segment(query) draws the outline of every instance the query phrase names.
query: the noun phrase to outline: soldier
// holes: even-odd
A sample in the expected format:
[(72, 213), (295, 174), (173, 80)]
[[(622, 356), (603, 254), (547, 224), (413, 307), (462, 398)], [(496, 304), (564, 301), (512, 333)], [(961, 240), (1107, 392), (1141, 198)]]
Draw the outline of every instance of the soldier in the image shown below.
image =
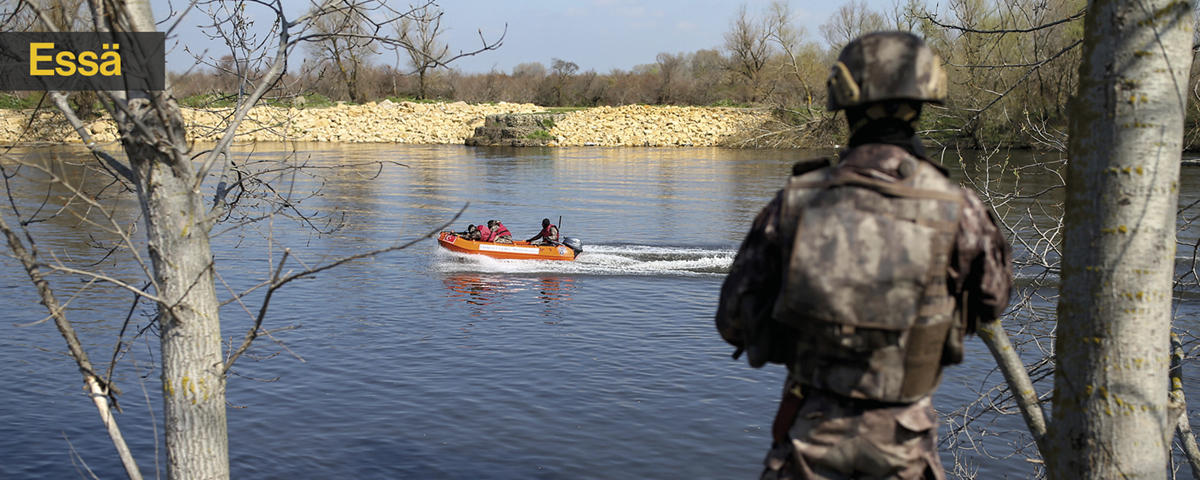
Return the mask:
[(532, 244), (536, 241), (540, 239), (539, 245), (559, 245), (559, 230), (557, 226), (551, 223), (547, 217), (542, 220), (542, 229), (539, 233), (527, 240), (527, 242)]
[(757, 215), (723, 286), (715, 322), (720, 334), (757, 368), (768, 362), (786, 364), (789, 375), (772, 431), (773, 442), (762, 479), (943, 479), (945, 474), (937, 452), (937, 417), (930, 398), (940, 381), (942, 366), (961, 362), (963, 334), (973, 332), (978, 321), (995, 321), (1008, 304), (1012, 279), (1011, 250), (995, 221), (973, 191), (951, 182), (944, 169), (928, 160), (915, 130), (923, 103), (943, 103), (947, 80), (938, 58), (920, 38), (905, 32), (876, 32), (857, 38), (842, 50), (828, 80), (830, 111), (845, 110), (851, 136), (837, 163), (827, 159), (799, 162), (785, 188)]
[(478, 228), (473, 224), (469, 224), (467, 230), (463, 232), (455, 232), (456, 235), (466, 240), (472, 240), (477, 241), (482, 239), (482, 235)]
[(511, 233), (499, 220), (488, 220), (487, 225), (491, 232), (491, 241), (495, 243), (508, 244), (513, 244)]

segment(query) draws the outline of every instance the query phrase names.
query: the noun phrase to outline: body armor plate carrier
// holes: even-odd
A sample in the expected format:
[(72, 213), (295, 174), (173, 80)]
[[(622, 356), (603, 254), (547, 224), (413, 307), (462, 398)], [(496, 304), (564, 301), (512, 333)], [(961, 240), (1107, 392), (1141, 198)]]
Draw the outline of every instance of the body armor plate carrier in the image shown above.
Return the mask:
[[(954, 296), (948, 291), (947, 267), (955, 239), (962, 200), (960, 188), (935, 167), (896, 147), (886, 146), (887, 155), (902, 155), (900, 171), (903, 178), (891, 183), (856, 171), (844, 162), (792, 178), (786, 190), (782, 218), (795, 225), (780, 225), (796, 232), (786, 277), (772, 317), (798, 329), (798, 339), (790, 370), (795, 381), (850, 397), (886, 402), (911, 402), (934, 391), (940, 379), (941, 365), (962, 360), (944, 353), (948, 335), (961, 333)], [(850, 152), (849, 157), (870, 150), (877, 156), (882, 148), (861, 147)]]

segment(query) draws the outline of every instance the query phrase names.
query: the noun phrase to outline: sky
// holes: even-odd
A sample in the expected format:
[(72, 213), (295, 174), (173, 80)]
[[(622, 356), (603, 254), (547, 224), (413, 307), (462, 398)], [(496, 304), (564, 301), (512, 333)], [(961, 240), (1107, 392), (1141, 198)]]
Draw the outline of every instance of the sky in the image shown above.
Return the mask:
[[(703, 49), (719, 48), (741, 3), (733, 1), (694, 0), (444, 0), (437, 3), (443, 10), (443, 40), (453, 52), (475, 50), (480, 46), (479, 33), (489, 40), (498, 39), (508, 26), (500, 49), (457, 60), (452, 66), (468, 73), (484, 73), (493, 70), (510, 73), (515, 65), (537, 61), (548, 68), (554, 58), (576, 63), (580, 72), (607, 73), (614, 69), (630, 70), (638, 65), (654, 63), (658, 53), (688, 53)], [(207, 47), (210, 56), (221, 57), (220, 44), (205, 39), (199, 26), (208, 19), (202, 12), (192, 11), (186, 15), (168, 42), (168, 71), (186, 72), (193, 62), (183, 50), (183, 44), (193, 51), (203, 51)], [(797, 23), (809, 29), (809, 39), (823, 43), (818, 29), (843, 1), (800, 1), (792, 0), (791, 5)], [(155, 16), (161, 20), (166, 16), (171, 2), (177, 9), (186, 4), (185, 0), (152, 0)], [(745, 2), (749, 12), (756, 14), (764, 10), (771, 0), (750, 0)], [(285, 0), (296, 16), (311, 4), (306, 0)], [(271, 20), (266, 9), (252, 11), (255, 21), (265, 26)], [(872, 8), (882, 10), (891, 4), (887, 0), (870, 0)], [(390, 53), (377, 59), (382, 64), (396, 64), (395, 55)], [(393, 8), (405, 7), (412, 2), (388, 1)]]

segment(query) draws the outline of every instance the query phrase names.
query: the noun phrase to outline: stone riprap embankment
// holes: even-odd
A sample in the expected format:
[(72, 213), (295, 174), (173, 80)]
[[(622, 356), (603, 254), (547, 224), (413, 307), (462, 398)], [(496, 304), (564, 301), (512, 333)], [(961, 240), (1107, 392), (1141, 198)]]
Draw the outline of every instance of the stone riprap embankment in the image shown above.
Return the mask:
[[(341, 105), (324, 108), (305, 108), (255, 107), (238, 130), (236, 141), (282, 141), (361, 142), (426, 144), (463, 144), (490, 115), (507, 115), (545, 112), (545, 108), (530, 104), (418, 103), (385, 101), (360, 105)], [(542, 139), (545, 144), (565, 146), (722, 146), (750, 136), (770, 119), (769, 111), (727, 108), (623, 106), (591, 108), (557, 115)], [(79, 138), (55, 110), (45, 110), (35, 118), (29, 131), (31, 111), (0, 110), (0, 143), (29, 142), (80, 142)], [(183, 114), (192, 141), (216, 141), (233, 113), (231, 109), (184, 109)], [(105, 117), (88, 123), (87, 128), (97, 142), (115, 141), (117, 132), (114, 124)]]
[(722, 146), (755, 135), (771, 117), (767, 110), (706, 107), (657, 107), (633, 105), (620, 107), (599, 107), (573, 112), (557, 123), (551, 132), (560, 146)]

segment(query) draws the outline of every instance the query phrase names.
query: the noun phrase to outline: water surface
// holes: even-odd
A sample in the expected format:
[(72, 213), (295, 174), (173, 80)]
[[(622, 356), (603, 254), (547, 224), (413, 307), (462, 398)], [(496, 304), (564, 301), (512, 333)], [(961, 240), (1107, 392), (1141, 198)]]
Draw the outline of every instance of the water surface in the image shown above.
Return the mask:
[[(295, 208), (240, 228), (232, 220), (217, 228), (213, 247), (223, 299), (263, 282), (284, 248), (291, 248), (289, 268), (318, 265), (336, 257), (410, 241), (437, 230), (465, 207), (454, 229), (499, 218), (519, 237), (533, 236), (546, 216), (586, 244), (576, 262), (504, 261), (447, 253), (428, 239), (402, 251), (358, 261), (293, 283), (274, 297), (265, 329), (279, 329), (238, 362), (228, 387), (230, 446), (233, 478), (547, 478), (757, 478), (785, 371), (777, 365), (757, 370), (733, 359), (711, 323), (721, 282), (754, 215), (784, 183), (794, 161), (828, 152), (687, 148), (591, 148), (513, 149), (442, 146), (326, 144), (262, 144), (239, 149), (246, 160), (289, 159), (313, 168), (272, 178), (278, 195), (290, 198)], [(80, 378), (51, 322), (22, 327), (46, 316), (17, 261), (0, 257), (0, 283), (8, 309), (0, 333), (0, 356), (11, 395), (0, 417), (0, 478), (55, 479), (76, 477), (84, 462), (102, 478), (121, 477), (121, 469), (90, 402), (81, 393)], [(116, 368), (125, 412), (117, 418), (148, 477), (160, 465), (157, 348), (151, 326), (121, 356)], [(137, 284), (143, 283), (128, 251), (105, 253), (113, 238), (79, 219), (100, 217), (75, 205), (78, 216), (60, 215), (31, 226), (43, 250)], [(93, 285), (72, 301), (70, 313), (96, 363), (106, 365), (127, 314), (131, 319), (127, 340), (149, 324), (151, 310), (120, 289)], [(966, 365), (950, 368), (936, 401), (943, 414), (979, 398), (975, 391), (993, 366), (982, 345), (972, 339)], [(26, 181), (13, 183), (21, 210), (46, 218), (70, 197), (62, 190)], [(242, 338), (263, 298), (259, 291), (223, 308), (222, 333), (229, 340)], [(982, 478), (1022, 478), (1033, 471), (1020, 457), (996, 459), (971, 451)], [(77, 151), (35, 150), (19, 154), (67, 160), (66, 176), (98, 188), (98, 177), (70, 163), (86, 161)], [(134, 222), (135, 203), (110, 199), (122, 226)], [(68, 297), (85, 284), (78, 277), (55, 276), (60, 297)], [(267, 212), (247, 198), (237, 213), (251, 219)], [(1019, 419), (997, 420), (997, 428), (1020, 430)]]

